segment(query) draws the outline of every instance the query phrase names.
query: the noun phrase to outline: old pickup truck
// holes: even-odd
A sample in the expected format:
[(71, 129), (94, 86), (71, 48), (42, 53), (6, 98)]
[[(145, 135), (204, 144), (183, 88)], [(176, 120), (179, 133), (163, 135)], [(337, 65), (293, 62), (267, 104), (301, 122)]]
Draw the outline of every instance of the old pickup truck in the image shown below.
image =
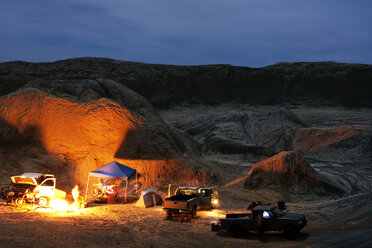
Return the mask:
[(183, 186), (177, 188), (174, 195), (164, 199), (163, 204), (163, 209), (166, 213), (166, 217), (170, 219), (175, 215), (185, 214), (195, 218), (198, 209), (208, 209), (215, 208), (219, 206), (218, 192), (215, 188), (205, 188), (198, 186)]
[(11, 176), (12, 185), (9, 191), (6, 196), (6, 201), (14, 203), (16, 206), (20, 206), (25, 202), (35, 202), (40, 206), (44, 207), (48, 205), (50, 199), (55, 198), (66, 198), (66, 192), (59, 190), (55, 188), (56, 184), (56, 179), (53, 174), (30, 173), (25, 173), (18, 176)]
[(219, 226), (218, 231), (222, 232), (226, 231), (230, 232), (232, 236), (237, 237), (247, 234), (251, 231), (283, 231), (284, 235), (288, 238), (292, 238), (296, 236), (300, 230), (304, 228), (307, 223), (306, 217), (302, 214), (284, 213), (280, 211), (277, 207), (268, 205), (261, 205), (254, 207), (251, 213), (233, 214), (226, 214), (226, 218), (219, 219)]

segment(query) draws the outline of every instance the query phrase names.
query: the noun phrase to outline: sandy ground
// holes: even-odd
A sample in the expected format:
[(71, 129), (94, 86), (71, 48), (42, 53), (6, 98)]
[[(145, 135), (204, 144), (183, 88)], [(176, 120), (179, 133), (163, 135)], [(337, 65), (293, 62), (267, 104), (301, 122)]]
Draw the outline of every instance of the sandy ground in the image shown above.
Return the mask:
[[(370, 206), (360, 212), (359, 217), (350, 216), (351, 220), (347, 220), (344, 216), (338, 217), (344, 210), (336, 210), (338, 205), (343, 209), (342, 205), (344, 201), (328, 203), (328, 208), (324, 201), (312, 202), (288, 203), (288, 211), (306, 214), (309, 223), (295, 240), (287, 240), (279, 233), (266, 233), (262, 242), (256, 233), (252, 233), (245, 237), (240, 239), (233, 238), (228, 235), (219, 235), (211, 231), (210, 225), (212, 221), (224, 216), (226, 212), (244, 212), (249, 200), (254, 198), (264, 201), (276, 197), (266, 192), (242, 192), (240, 187), (220, 190), (220, 197), (222, 204), (219, 210), (207, 211), (199, 211), (196, 219), (189, 222), (181, 218), (176, 220), (166, 220), (161, 207), (149, 208), (140, 208), (130, 204), (115, 204), (111, 205), (99, 204), (93, 204), (79, 212), (43, 212), (31, 211), (26, 207), (22, 209), (8, 206), (4, 202), (0, 202), (0, 247), (144, 247), (281, 247), (372, 247), (370, 236), (372, 229), (372, 220), (370, 212)], [(334, 211), (334, 215), (327, 211)]]

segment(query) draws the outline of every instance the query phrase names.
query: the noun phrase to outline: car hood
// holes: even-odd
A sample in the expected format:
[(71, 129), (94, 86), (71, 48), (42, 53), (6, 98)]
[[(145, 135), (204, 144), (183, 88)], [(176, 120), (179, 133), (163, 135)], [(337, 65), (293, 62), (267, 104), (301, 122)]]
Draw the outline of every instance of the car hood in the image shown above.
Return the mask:
[(288, 219), (298, 221), (306, 219), (304, 215), (300, 214), (288, 213), (284, 213), (283, 216), (279, 217), (282, 219)]
[(37, 183), (35, 179), (31, 177), (17, 176), (15, 176), (11, 177), (11, 179), (14, 184), (24, 184), (35, 185), (36, 187)]

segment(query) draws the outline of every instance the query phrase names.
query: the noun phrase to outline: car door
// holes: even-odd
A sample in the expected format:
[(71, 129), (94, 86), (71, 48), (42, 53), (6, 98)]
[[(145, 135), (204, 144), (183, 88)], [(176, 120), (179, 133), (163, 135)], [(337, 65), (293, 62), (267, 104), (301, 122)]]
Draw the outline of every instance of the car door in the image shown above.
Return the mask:
[(56, 179), (54, 178), (47, 178), (49, 179), (45, 179), (38, 187), (39, 194), (43, 196), (51, 197), (55, 197), (55, 189)]
[(199, 188), (200, 208), (205, 209), (210, 209), (211, 207), (211, 189), (209, 188), (201, 188), (200, 190)]
[(276, 231), (276, 230), (280, 230), (280, 220), (276, 214), (275, 216), (275, 213), (271, 211), (267, 211), (269, 215), (269, 216), (266, 220), (266, 226), (267, 230)]

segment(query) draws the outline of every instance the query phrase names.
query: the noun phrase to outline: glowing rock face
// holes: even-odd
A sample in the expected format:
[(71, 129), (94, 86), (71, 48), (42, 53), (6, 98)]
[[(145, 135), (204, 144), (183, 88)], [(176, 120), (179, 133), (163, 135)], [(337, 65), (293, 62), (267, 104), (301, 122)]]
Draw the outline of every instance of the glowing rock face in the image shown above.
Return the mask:
[[(114, 102), (104, 99), (83, 104), (69, 102), (68, 100), (60, 99), (40, 93), (31, 92), (13, 96), (9, 96), (0, 100), (1, 109), (1, 117), (7, 122), (18, 129), (21, 134), (30, 130), (36, 130), (38, 138), (48, 153), (55, 154), (64, 154), (70, 159), (74, 161), (78, 161), (85, 158), (88, 153), (94, 157), (105, 161), (106, 156), (112, 159), (122, 142), (128, 130), (133, 129), (136, 122), (131, 114)], [(95, 168), (95, 164), (87, 167)]]
[[(7, 125), (17, 130), (18, 134), (26, 139), (30, 136), (39, 142), (45, 152), (66, 164), (68, 168), (61, 168), (57, 171), (53, 171), (54, 162), (49, 158), (44, 164), (49, 164), (48, 171), (53, 172), (57, 177), (62, 175), (73, 180), (68, 184), (77, 183), (84, 187), (89, 172), (114, 160), (136, 169), (142, 176), (142, 184), (151, 185), (168, 183), (169, 178), (176, 179), (184, 179), (189, 182), (205, 178), (203, 173), (196, 172), (193, 166), (180, 162), (177, 156), (182, 156), (188, 150), (183, 143), (167, 125), (145, 99), (128, 89), (113, 82), (109, 81), (104, 83), (109, 95), (119, 94), (115, 101), (95, 95), (83, 101), (75, 95), (63, 94), (59, 92), (57, 96), (50, 94), (62, 87), (66, 92), (69, 88), (62, 82), (55, 86), (51, 84), (45, 84), (46, 90), (43, 84), (37, 85), (42, 91), (32, 87), (23, 89), (0, 98), (0, 125)], [(80, 93), (86, 96), (97, 85), (90, 86)], [(12, 134), (8, 137), (12, 140)]]
[(45, 148), (52, 153), (58, 153), (62, 150), (69, 150), (73, 153), (86, 152), (88, 146), (91, 152), (99, 151), (111, 153), (116, 151), (120, 145), (126, 132), (133, 127), (133, 116), (126, 110), (120, 107), (119, 105), (104, 99), (84, 104), (72, 103), (66, 100), (56, 98), (39, 93), (27, 93), (8, 99), (2, 99), (2, 102), (7, 104), (2, 108), (8, 110), (2, 113), (2, 117), (10, 124), (18, 128), (22, 134), (27, 128), (34, 127), (40, 131), (40, 138)]

